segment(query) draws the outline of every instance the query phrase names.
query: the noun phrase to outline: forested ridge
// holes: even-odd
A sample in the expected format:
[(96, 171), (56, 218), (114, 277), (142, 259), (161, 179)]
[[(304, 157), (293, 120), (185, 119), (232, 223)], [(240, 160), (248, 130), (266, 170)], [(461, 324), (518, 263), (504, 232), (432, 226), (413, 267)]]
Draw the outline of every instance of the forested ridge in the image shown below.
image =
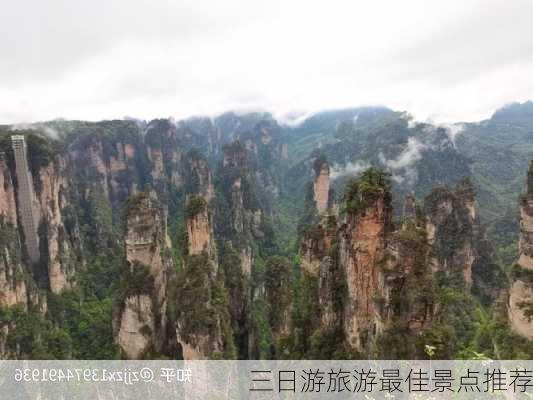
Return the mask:
[[(0, 126), (0, 352), (1, 358), (68, 359), (165, 358), (322, 359), (369, 358), (435, 359), (533, 358), (533, 225), (532, 174), (529, 160), (533, 158), (533, 104), (529, 102), (506, 106), (484, 122), (445, 126), (416, 122), (408, 113), (370, 107), (316, 113), (295, 126), (287, 125), (267, 113), (224, 114), (216, 118), (100, 121), (52, 121), (29, 125), (24, 131), (14, 126)], [(33, 180), (33, 203), (41, 260), (29, 262), (20, 214), (20, 195), (11, 140), (12, 134), (24, 135), (27, 146), (28, 168)]]

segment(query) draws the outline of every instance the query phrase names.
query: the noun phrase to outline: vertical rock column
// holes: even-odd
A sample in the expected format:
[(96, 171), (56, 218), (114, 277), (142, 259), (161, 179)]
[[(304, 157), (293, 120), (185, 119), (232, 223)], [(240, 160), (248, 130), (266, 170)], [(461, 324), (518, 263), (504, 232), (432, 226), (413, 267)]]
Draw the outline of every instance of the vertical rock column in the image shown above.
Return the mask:
[(317, 210), (319, 214), (323, 213), (328, 209), (328, 205), (330, 184), (330, 170), (329, 165), (326, 161), (319, 158), (315, 162), (315, 177), (313, 189), (314, 189), (314, 198), (316, 205)]
[(24, 278), (24, 269), (21, 263), (20, 245), (17, 228), (16, 212), (14, 190), (10, 173), (2, 154), (0, 154), (0, 307), (7, 307), (19, 304), (26, 306), (27, 298), (27, 293), (26, 284)]
[(379, 266), (385, 258), (387, 228), (391, 221), (391, 214), (390, 201), (384, 191), (366, 207), (357, 213), (349, 212), (340, 240), (340, 261), (345, 273), (347, 288), (347, 296), (344, 312), (344, 332), (348, 347), (357, 351), (364, 351), (369, 349), (372, 341), (383, 329), (383, 318), (378, 305), (384, 301), (386, 289), (384, 279)]
[(168, 272), (172, 264), (166, 225), (166, 217), (157, 200), (145, 193), (139, 193), (130, 199), (127, 208), (127, 229), (125, 241), (126, 255), (129, 269), (123, 278), (122, 308), (120, 313), (119, 328), (117, 340), (125, 358), (132, 359), (137, 359), (149, 354), (159, 354), (163, 351), (166, 337), (167, 279)]
[(183, 268), (178, 275), (177, 298), (177, 310), (176, 337), (184, 359), (207, 359), (213, 357), (222, 357), (228, 348), (228, 341), (231, 341), (231, 335), (229, 331), (229, 319), (227, 306), (224, 301), (223, 287), (217, 278), (218, 266), (211, 216), (206, 200), (201, 195), (191, 195), (187, 201), (186, 212), (187, 238), (187, 253), (184, 257)]

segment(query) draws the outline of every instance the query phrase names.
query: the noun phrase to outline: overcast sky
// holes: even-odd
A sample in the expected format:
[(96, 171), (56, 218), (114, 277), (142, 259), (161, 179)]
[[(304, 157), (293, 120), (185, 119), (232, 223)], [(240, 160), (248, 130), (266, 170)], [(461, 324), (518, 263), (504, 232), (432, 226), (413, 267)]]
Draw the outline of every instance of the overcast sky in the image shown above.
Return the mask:
[(287, 114), (360, 105), (385, 105), (398, 110), (407, 110), (420, 120), (432, 119), (438, 122), (469, 121), (485, 118), (504, 103), (533, 99), (533, 0), (406, 0), (402, 1), (274, 0), (265, 1), (249, 0), (86, 0), (0, 0), (0, 123), (30, 122), (58, 118), (96, 120), (131, 116), (146, 119), (171, 116), (179, 118), (195, 115), (213, 115), (228, 110), (268, 110), (281, 117)]

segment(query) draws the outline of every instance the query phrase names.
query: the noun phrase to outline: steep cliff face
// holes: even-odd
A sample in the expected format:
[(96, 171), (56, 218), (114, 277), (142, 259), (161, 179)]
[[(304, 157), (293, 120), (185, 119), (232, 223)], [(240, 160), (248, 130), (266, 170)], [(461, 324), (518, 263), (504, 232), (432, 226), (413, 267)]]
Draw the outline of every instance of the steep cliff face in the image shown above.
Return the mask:
[(168, 120), (153, 120), (147, 127), (145, 140), (148, 156), (151, 163), (151, 177), (156, 190), (160, 193), (166, 191), (169, 183), (177, 187), (181, 187), (183, 183), (183, 178), (180, 172), (180, 166), (183, 156), (183, 148), (180, 144), (177, 130), (175, 124)]
[[(353, 355), (372, 357), (380, 354), (383, 348), (382, 343), (394, 329), (400, 329), (415, 337), (419, 336), (432, 324), (437, 308), (433, 275), (427, 263), (429, 250), (424, 220), (413, 196), (409, 194), (405, 200), (403, 220), (396, 227), (392, 221), (392, 200), (389, 176), (380, 170), (368, 169), (359, 178), (348, 181), (343, 200), (343, 210), (338, 223), (336, 215), (323, 215), (318, 222), (305, 229), (300, 246), (300, 256), (303, 280), (300, 284), (307, 288), (303, 296), (309, 299), (314, 317), (310, 316), (309, 321), (316, 343), (311, 342), (311, 355), (331, 357), (335, 353), (331, 351), (332, 343), (337, 343), (333, 348), (335, 352), (343, 351), (346, 356)], [(330, 347), (329, 352), (321, 353), (316, 344), (321, 343), (318, 347)], [(409, 354), (414, 356), (415, 351), (411, 349)]]
[(182, 168), (183, 170), (184, 184), (186, 193), (192, 193), (201, 195), (208, 204), (213, 200), (215, 193), (211, 171), (207, 161), (199, 152), (192, 150), (186, 154)]
[(530, 162), (526, 184), (526, 193), (521, 197), (520, 210), (520, 225), (519, 258), (513, 268), (511, 286), (509, 290), (508, 315), (513, 330), (519, 334), (533, 341), (533, 162)]
[(82, 249), (78, 224), (74, 214), (69, 212), (72, 206), (71, 201), (68, 195), (72, 185), (67, 176), (67, 164), (61, 156), (38, 172), (41, 190), (37, 194), (40, 207), (38, 214), (40, 215), (41, 241), (46, 247), (48, 277), (50, 290), (57, 294), (74, 285), (76, 269), (83, 268), (84, 261), (81, 256)]
[[(280, 350), (282, 341), (290, 337), (293, 324), (291, 315), (293, 303), (291, 264), (286, 258), (278, 256), (273, 256), (267, 260), (265, 267), (264, 282), (264, 295), (262, 296), (268, 309), (266, 317), (272, 333), (272, 340), (274, 349)], [(278, 358), (282, 354), (277, 354)]]
[(0, 158), (0, 266), (0, 307), (8, 307), (21, 304), (25, 307), (27, 303), (26, 276), (26, 272), (21, 259), (21, 249), (17, 227), (17, 222), (14, 189), (10, 172), (2, 155)]
[(39, 290), (33, 278), (32, 271), (23, 252), (23, 247), (17, 217), (17, 204), (15, 200), (15, 188), (13, 184), (11, 172), (4, 154), (0, 154), (0, 309), (1, 313), (0, 320), (0, 359), (22, 358), (28, 352), (29, 348), (20, 345), (15, 338), (21, 335), (20, 331), (25, 329), (24, 315), (30, 311), (34, 312), (32, 319), (40, 320), (47, 310), (47, 302), (46, 295)]
[(461, 282), (482, 300), (487, 303), (497, 298), (506, 281), (502, 271), (493, 261), (493, 251), (490, 244), (487, 240), (479, 222), (473, 188), (469, 180), (464, 180), (452, 191), (444, 187), (436, 188), (426, 197), (424, 205), (427, 218), (426, 228), (429, 242), (432, 247), (432, 264), (435, 272), (439, 273), (445, 280), (461, 284)]
[(248, 357), (249, 351), (252, 346), (250, 334), (250, 314), (254, 292), (260, 290), (259, 286), (254, 286), (254, 268), (261, 251), (266, 252), (273, 247), (273, 233), (270, 216), (266, 210), (268, 201), (271, 197), (259, 182), (258, 177), (258, 161), (239, 140), (223, 148), (223, 160), (219, 165), (216, 182), (217, 192), (221, 195), (216, 197), (216, 227), (215, 234), (224, 241), (221, 247), (221, 256), (226, 278), (226, 286), (229, 292), (230, 308), (235, 341), (240, 351), (240, 357)]
[(380, 306), (387, 302), (387, 290), (385, 284), (385, 278), (380, 267), (385, 261), (387, 242), (387, 237), (391, 228), (391, 200), (389, 190), (381, 176), (377, 175), (369, 177), (374, 185), (372, 191), (367, 191), (361, 182), (354, 182), (347, 192), (347, 209), (346, 220), (342, 228), (339, 252), (339, 261), (344, 271), (346, 282), (346, 297), (344, 311), (344, 329), (345, 339), (349, 347), (358, 351), (369, 349), (374, 338), (382, 332), (386, 314)]
[(256, 190), (257, 185), (254, 179), (253, 167), (249, 162), (247, 149), (239, 141), (225, 147), (223, 160), (219, 173), (219, 184), (225, 197), (227, 210), (219, 210), (222, 217), (225, 213), (227, 220), (219, 223), (230, 224), (229, 228), (220, 226), (221, 235), (231, 240), (232, 246), (240, 254), (242, 270), (246, 276), (250, 276), (254, 257), (252, 245), (253, 241), (261, 235), (262, 212)]
[(330, 172), (329, 165), (326, 160), (317, 159), (314, 166), (315, 172), (315, 177), (313, 187), (314, 199), (318, 213), (321, 214), (325, 212), (328, 208), (329, 200), (330, 178), (329, 176)]
[(176, 326), (176, 337), (184, 359), (200, 359), (230, 357), (234, 357), (234, 351), (228, 300), (222, 274), (219, 269), (211, 215), (207, 202), (202, 195), (196, 194), (189, 197), (186, 208), (187, 242), (188, 253), (184, 255), (183, 266), (177, 277), (175, 314)]
[[(28, 257), (28, 265), (32, 265), (30, 272), (40, 287), (49, 289), (56, 294), (74, 285), (76, 269), (82, 269), (84, 263), (81, 257), (82, 246), (77, 218), (73, 212), (72, 193), (75, 189), (70, 177), (70, 171), (65, 154), (57, 142), (49, 139), (33, 131), (25, 131), (19, 136), (6, 135), (7, 138), (18, 138), (19, 144), (8, 147), (1, 165), (0, 215), (4, 215), (4, 221), (15, 227), (21, 227), (20, 232), (34, 228), (36, 234), (31, 241), (35, 244), (36, 257), (32, 257), (28, 252), (28, 237), (17, 238), (26, 250), (22, 257)], [(23, 217), (32, 221), (32, 228), (21, 224)], [(19, 182), (20, 178), (14, 181), (16, 170), (17, 176), (24, 177), (26, 182)], [(22, 204), (27, 204), (23, 210)]]
[(15, 191), (14, 189), (10, 171), (7, 165), (4, 154), (0, 154), (0, 215), (6, 223), (17, 226), (17, 220), (15, 196)]
[(533, 162), (530, 162), (526, 184), (526, 193), (521, 197), (520, 212), (520, 226), (519, 249), (520, 254), (519, 257), (518, 264), (522, 267), (529, 270), (533, 270)]
[(131, 359), (137, 359), (150, 354), (161, 354), (164, 349), (166, 338), (167, 278), (172, 265), (166, 226), (166, 217), (157, 200), (151, 195), (144, 193), (140, 193), (130, 199), (127, 207), (125, 247), (128, 266), (123, 277), (122, 304), (119, 316), (118, 325), (117, 342), (121, 349), (124, 357)]
[(202, 196), (196, 195), (191, 195), (187, 202), (186, 213), (187, 219), (186, 223), (187, 227), (187, 233), (188, 255), (194, 256), (199, 255), (205, 252), (210, 260), (216, 261), (217, 259), (214, 236), (213, 230), (212, 217), (209, 211), (207, 202)]
[(412, 195), (407, 194), (404, 204), (402, 225), (392, 234), (388, 247), (387, 260), (383, 267), (389, 291), (388, 295), (390, 312), (389, 317), (395, 322), (405, 326), (410, 334), (418, 337), (434, 321), (438, 307), (436, 284), (429, 260), (430, 248), (427, 238), (425, 221), (420, 209)]
[(320, 271), (320, 266), (324, 257), (328, 255), (336, 238), (337, 228), (336, 218), (333, 216), (325, 216), (320, 221), (320, 222), (307, 228), (303, 235), (300, 245), (299, 253), (301, 261), (300, 265), (303, 271), (313, 275), (318, 276)]
[(145, 184), (150, 173), (147, 157), (140, 128), (134, 123), (130, 121), (109, 121), (87, 126), (75, 131), (71, 136), (68, 150), (69, 158), (69, 166), (72, 170), (82, 197), (86, 199), (91, 191), (100, 191), (115, 209), (131, 195), (136, 193)]

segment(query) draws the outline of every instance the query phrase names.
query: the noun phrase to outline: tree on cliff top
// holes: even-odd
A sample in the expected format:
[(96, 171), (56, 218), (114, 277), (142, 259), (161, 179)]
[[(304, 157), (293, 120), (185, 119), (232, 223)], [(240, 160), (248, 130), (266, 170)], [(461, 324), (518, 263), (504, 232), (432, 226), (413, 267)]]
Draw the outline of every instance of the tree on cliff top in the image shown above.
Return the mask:
[(391, 199), (391, 191), (390, 174), (378, 168), (370, 167), (363, 172), (358, 178), (353, 178), (347, 183), (343, 199), (345, 206), (343, 211), (354, 214), (360, 212), (368, 207), (381, 196)]

